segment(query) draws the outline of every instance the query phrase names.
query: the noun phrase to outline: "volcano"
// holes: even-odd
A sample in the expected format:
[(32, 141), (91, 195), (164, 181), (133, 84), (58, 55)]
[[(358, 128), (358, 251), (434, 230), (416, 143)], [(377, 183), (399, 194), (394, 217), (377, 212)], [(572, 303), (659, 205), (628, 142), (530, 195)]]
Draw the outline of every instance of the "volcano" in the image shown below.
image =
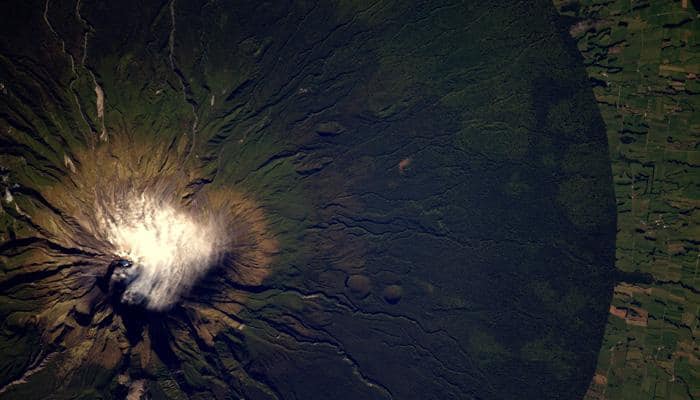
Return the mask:
[(170, 1), (32, 0), (0, 4), (0, 295), (0, 398), (220, 399), (581, 399), (593, 375), (612, 293), (616, 216), (606, 135), (582, 60), (551, 2), (456, 1), (400, 2)]

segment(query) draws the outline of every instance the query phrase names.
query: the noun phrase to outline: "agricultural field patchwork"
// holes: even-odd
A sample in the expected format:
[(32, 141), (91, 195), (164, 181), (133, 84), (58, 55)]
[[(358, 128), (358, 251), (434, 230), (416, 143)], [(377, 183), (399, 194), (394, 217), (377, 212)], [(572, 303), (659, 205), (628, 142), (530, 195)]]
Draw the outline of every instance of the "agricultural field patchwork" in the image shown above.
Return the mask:
[(615, 288), (604, 338), (595, 375), (586, 399), (690, 399), (700, 397), (700, 321), (700, 207), (700, 10), (696, 1), (626, 1), (600, 1), (554, 2), (561, 14), (572, 18), (571, 34), (581, 52), (607, 130), (618, 211), (618, 229), (616, 243), (616, 268), (622, 272), (644, 274), (637, 283), (620, 282)]

